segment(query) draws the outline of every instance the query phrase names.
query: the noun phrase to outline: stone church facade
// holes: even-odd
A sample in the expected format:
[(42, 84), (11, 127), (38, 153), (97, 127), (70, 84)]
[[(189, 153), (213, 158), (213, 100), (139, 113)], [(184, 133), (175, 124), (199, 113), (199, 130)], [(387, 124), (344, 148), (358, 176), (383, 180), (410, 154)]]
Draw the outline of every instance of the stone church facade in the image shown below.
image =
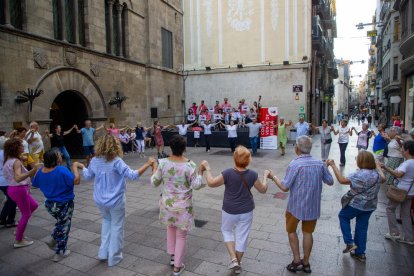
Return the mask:
[[(91, 119), (96, 126), (105, 123), (114, 122), (117, 126), (134, 125), (139, 121), (148, 126), (156, 119), (150, 117), (157, 117), (163, 123), (172, 123), (179, 120), (183, 110), (183, 82), (182, 73), (183, 67), (182, 26), (183, 16), (181, 0), (39, 0), (35, 1), (23, 0), (5, 0), (0, 3), (0, 129), (8, 131), (19, 125), (27, 126), (28, 122), (34, 120), (38, 121), (42, 131), (56, 124), (61, 124), (64, 130), (75, 124), (82, 126), (85, 119)], [(20, 91), (27, 91), (27, 89), (42, 90), (42, 94), (33, 100), (33, 109), (29, 111), (29, 102), (16, 101)], [(116, 95), (125, 100), (117, 104)]]

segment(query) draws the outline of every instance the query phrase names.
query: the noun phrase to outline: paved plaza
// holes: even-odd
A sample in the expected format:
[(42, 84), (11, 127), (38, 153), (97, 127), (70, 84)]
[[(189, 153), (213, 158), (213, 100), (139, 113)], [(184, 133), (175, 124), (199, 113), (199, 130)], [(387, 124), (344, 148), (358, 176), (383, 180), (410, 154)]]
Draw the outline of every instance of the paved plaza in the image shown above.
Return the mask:
[[(171, 275), (172, 270), (169, 264), (169, 256), (165, 251), (166, 230), (158, 221), (158, 210), (159, 190), (151, 187), (149, 183), (150, 172), (148, 170), (138, 182), (129, 182), (127, 194), (127, 213), (125, 231), (124, 259), (118, 266), (110, 268), (104, 263), (98, 262), (97, 255), (100, 238), (101, 218), (92, 198), (93, 190), (93, 183), (84, 181), (75, 188), (76, 200), (69, 242), (69, 248), (73, 253), (58, 263), (51, 261), (54, 253), (43, 243), (49, 238), (54, 222), (42, 204), (44, 198), (39, 190), (34, 190), (33, 194), (40, 204), (30, 221), (25, 234), (36, 241), (33, 246), (13, 250), (13, 229), (0, 228), (0, 275), (114, 275), (118, 276), (131, 275)], [(322, 213), (314, 235), (314, 246), (310, 262), (314, 275), (414, 275), (414, 246), (405, 245), (386, 240), (382, 237), (388, 230), (385, 208), (386, 204), (385, 187), (380, 190), (378, 208), (371, 217), (369, 229), (367, 249), (367, 263), (363, 264), (342, 253), (343, 245), (337, 215), (340, 209), (340, 198), (348, 189), (336, 181), (333, 187), (324, 186), (322, 198)], [(243, 270), (241, 275), (291, 275), (285, 268), (292, 258), (285, 228), (284, 212), (287, 200), (275, 199), (274, 194), (279, 191), (274, 183), (268, 180), (269, 188), (267, 194), (262, 195), (253, 190), (256, 206), (248, 248), (242, 263)], [(200, 275), (231, 275), (231, 271), (227, 269), (229, 258), (220, 233), (221, 209), (224, 187), (213, 189), (207, 188), (194, 192), (195, 212), (198, 227), (189, 233), (185, 260), (186, 270), (183, 276)], [(272, 169), (278, 177), (283, 177), (287, 166), (294, 156), (293, 147), (289, 144), (286, 156), (282, 157), (278, 151), (259, 151), (259, 156), (254, 158), (250, 168), (258, 171), (261, 176), (264, 169)], [(186, 156), (198, 163), (205, 158), (210, 162), (214, 174), (219, 174), (223, 169), (234, 166), (229, 149), (213, 149), (208, 155), (203, 148), (188, 148)], [(352, 135), (347, 152), (347, 164), (344, 170), (346, 175), (356, 169), (356, 137)], [(145, 161), (134, 154), (125, 156), (126, 162), (133, 167), (141, 166)], [(335, 139), (329, 156), (339, 162), (339, 149)], [(319, 136), (314, 136), (313, 155), (320, 158)], [(148, 150), (146, 155), (154, 155), (155, 150)]]

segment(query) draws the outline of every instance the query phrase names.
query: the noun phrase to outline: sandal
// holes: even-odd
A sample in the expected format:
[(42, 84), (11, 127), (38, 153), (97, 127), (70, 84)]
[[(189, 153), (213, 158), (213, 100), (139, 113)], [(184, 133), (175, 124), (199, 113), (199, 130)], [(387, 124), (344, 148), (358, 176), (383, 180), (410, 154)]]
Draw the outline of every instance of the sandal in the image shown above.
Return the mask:
[(302, 264), (303, 268), (302, 266), (302, 271), (306, 273), (310, 273), (312, 272), (309, 262), (306, 266), (303, 262), (303, 260), (301, 260)]
[(286, 269), (291, 272), (296, 273), (297, 271), (301, 271), (303, 270), (303, 266), (302, 262), (296, 263), (293, 261), (288, 265), (287, 265)]

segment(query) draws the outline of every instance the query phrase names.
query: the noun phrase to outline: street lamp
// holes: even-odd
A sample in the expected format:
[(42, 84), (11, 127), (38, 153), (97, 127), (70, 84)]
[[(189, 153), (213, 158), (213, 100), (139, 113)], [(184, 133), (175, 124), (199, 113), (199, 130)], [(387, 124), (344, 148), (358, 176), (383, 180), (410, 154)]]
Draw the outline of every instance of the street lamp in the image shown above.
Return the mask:
[(16, 103), (21, 104), (27, 102), (29, 102), (29, 108), (30, 114), (32, 111), (32, 107), (33, 101), (43, 93), (43, 90), (36, 89), (32, 89), (28, 88), (27, 91), (19, 91), (17, 92), (21, 95), (16, 96), (15, 101)]
[(126, 100), (128, 98), (124, 96), (122, 96), (121, 97), (119, 92), (116, 92), (116, 96), (112, 98), (109, 102), (109, 105), (117, 105), (117, 106), (121, 111), (121, 106), (122, 102)]
[(355, 25), (356, 26), (358, 30), (360, 30), (364, 29), (364, 26), (376, 25), (378, 27), (383, 27), (383, 22), (366, 23), (364, 23), (360, 22), (359, 24)]

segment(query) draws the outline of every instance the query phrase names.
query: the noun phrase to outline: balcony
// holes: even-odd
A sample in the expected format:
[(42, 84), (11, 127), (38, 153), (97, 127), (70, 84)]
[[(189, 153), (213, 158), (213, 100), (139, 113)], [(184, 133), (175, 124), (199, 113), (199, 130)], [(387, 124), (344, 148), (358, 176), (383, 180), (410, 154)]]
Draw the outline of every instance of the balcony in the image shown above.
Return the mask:
[(414, 55), (414, 32), (413, 32), (408, 35), (407, 34), (401, 42), (399, 47), (400, 49), (401, 54), (406, 57), (406, 58)]

